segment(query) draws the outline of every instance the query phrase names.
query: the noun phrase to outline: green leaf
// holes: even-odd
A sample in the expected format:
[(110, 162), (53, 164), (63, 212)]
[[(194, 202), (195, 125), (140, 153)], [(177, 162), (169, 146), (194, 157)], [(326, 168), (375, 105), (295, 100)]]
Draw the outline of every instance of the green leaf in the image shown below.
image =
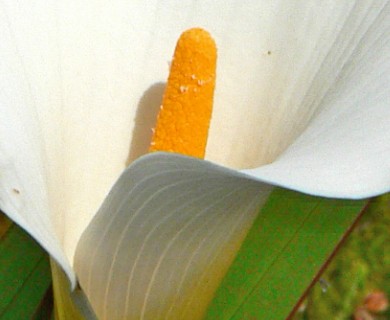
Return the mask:
[(55, 319), (59, 320), (64, 319), (81, 320), (85, 319), (92, 320), (96, 319), (91, 315), (84, 311), (89, 311), (87, 303), (85, 300), (85, 304), (80, 307), (80, 302), (77, 306), (77, 300), (74, 295), (76, 293), (82, 291), (77, 288), (73, 294), (73, 296), (71, 292), (70, 283), (66, 275), (59, 265), (51, 258), (51, 263), (53, 282), (53, 289), (55, 304)]
[[(277, 189), (272, 194), (256, 220), (231, 268), (225, 277), (211, 305), (205, 319), (285, 319), (315, 278), (329, 257), (359, 216), (367, 201), (336, 200), (309, 196), (287, 190)], [(50, 272), (46, 254), (31, 238), (16, 226), (12, 225), (5, 234), (0, 243), (0, 319), (29, 319), (39, 310), (41, 301), (50, 285)]]
[(0, 212), (0, 241), (2, 238), (6, 233), (10, 226), (11, 226), (12, 222), (10, 219)]
[(286, 319), (321, 270), (340, 242), (360, 215), (368, 200), (337, 200), (310, 196), (287, 190), (277, 189), (272, 194), (256, 220), (241, 248), (235, 260), (221, 284), (209, 308), (205, 319)]
[(48, 257), (45, 251), (26, 233), (17, 226), (13, 224), (8, 229), (1, 239), (0, 245), (0, 318), (4, 320), (32, 319), (39, 308), (42, 300), (51, 285), (51, 277)]

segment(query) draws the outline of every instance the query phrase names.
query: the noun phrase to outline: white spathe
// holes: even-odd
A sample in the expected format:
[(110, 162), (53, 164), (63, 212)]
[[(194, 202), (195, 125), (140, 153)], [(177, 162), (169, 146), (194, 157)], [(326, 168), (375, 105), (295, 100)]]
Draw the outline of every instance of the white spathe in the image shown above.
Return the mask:
[[(272, 184), (322, 196), (352, 198), (370, 197), (390, 190), (390, 5), (388, 0), (357, 1), (172, 1), (109, 1), (2, 0), (0, 8), (0, 208), (32, 234), (62, 266), (74, 285), (76, 280), (73, 265), (76, 250), (77, 275), (100, 318), (116, 319), (131, 314), (147, 318), (166, 315), (188, 316), (191, 292), (199, 292), (193, 285), (210, 280), (206, 271), (228, 264), (233, 253), (255, 216), (256, 208), (264, 202)], [(147, 142), (134, 141), (140, 122), (139, 112), (149, 102), (158, 101), (159, 86), (167, 77), (168, 65), (176, 40), (182, 31), (195, 25), (208, 29), (215, 39), (218, 47), (217, 89), (207, 152), (208, 162), (173, 155), (155, 154), (143, 157), (127, 169), (116, 183), (128, 161), (145, 150)], [(180, 254), (184, 257), (181, 264), (173, 258)], [(246, 169), (239, 172), (225, 168)], [(114, 190), (105, 198), (114, 183)]]

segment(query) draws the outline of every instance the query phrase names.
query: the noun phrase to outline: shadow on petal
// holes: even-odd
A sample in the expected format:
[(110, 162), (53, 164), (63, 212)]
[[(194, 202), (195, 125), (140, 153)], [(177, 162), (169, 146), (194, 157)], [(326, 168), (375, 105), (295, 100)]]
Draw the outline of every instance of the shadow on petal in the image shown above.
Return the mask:
[(127, 166), (136, 159), (148, 152), (152, 136), (152, 130), (156, 124), (156, 120), (160, 107), (166, 84), (161, 82), (154, 84), (147, 89), (140, 100), (137, 110), (135, 119), (135, 123), (127, 160), (125, 165)]

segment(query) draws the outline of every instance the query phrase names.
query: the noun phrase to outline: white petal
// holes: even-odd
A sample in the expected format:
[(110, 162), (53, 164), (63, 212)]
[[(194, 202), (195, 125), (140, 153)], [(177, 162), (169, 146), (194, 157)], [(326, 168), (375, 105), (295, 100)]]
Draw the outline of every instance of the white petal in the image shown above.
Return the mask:
[[(186, 28), (200, 25), (213, 33), (219, 48), (218, 81), (207, 158), (216, 162), (237, 168), (252, 167), (271, 162), (300, 135), (315, 115), (314, 123), (277, 162), (253, 172), (256, 178), (313, 193), (327, 195), (357, 197), (373, 195), (388, 190), (388, 131), (385, 122), (388, 111), (385, 104), (388, 99), (388, 62), (384, 59), (388, 53), (388, 1), (353, 1), (295, 2), (287, 0), (248, 1), (244, 4), (238, 1), (109, 1), (13, 1), (1, 1), (0, 85), (2, 116), (0, 120), (1, 208), (33, 234), (62, 264), (71, 276), (65, 256), (60, 253), (59, 244), (65, 249), (68, 260), (72, 261), (78, 239), (98, 208), (110, 187), (128, 162), (146, 150), (149, 139), (141, 138), (151, 125), (153, 117), (145, 116), (145, 108), (157, 102), (168, 71), (167, 63), (178, 35)], [(325, 154), (335, 169), (332, 175), (323, 162)], [(370, 125), (363, 134), (357, 130), (356, 122)], [(335, 145), (335, 138), (344, 143), (348, 150)], [(334, 143), (325, 143), (329, 130)], [(336, 117), (334, 124), (322, 123)], [(368, 105), (371, 109), (369, 115), (364, 114)], [(313, 137), (318, 138), (317, 146), (312, 141)], [(134, 117), (138, 127), (134, 129)]]
[[(74, 273), (62, 249), (50, 216), (48, 182), (50, 173), (47, 169), (45, 147), (37, 109), (42, 105), (49, 107), (53, 101), (50, 93), (55, 86), (56, 78), (56, 69), (51, 69), (52, 56), (50, 39), (52, 34), (47, 31), (53, 28), (53, 20), (51, 14), (52, 7), (36, 3), (27, 5), (23, 8), (16, 7), (23, 10), (23, 19), (14, 14), (15, 4), (11, 3), (0, 3), (0, 115), (0, 208), (39, 241), (46, 249), (62, 266), (75, 286), (76, 281)], [(32, 77), (34, 69), (40, 70), (40, 77)], [(35, 30), (30, 30), (33, 23)], [(38, 42), (41, 47), (36, 47)]]
[(390, 28), (390, 4), (388, 3), (367, 30), (352, 53), (351, 58), (341, 71), (338, 78), (320, 103), (320, 111), (308, 128), (280, 158), (272, 164), (246, 172), (265, 181), (311, 194), (339, 198), (361, 198), (370, 197), (390, 191)]
[[(274, 121), (282, 121), (284, 128), (275, 136), (292, 138), (305, 129), (295, 142), (272, 164), (239, 173), (207, 162), (166, 154), (154, 154), (142, 158), (125, 172), (82, 237), (76, 253), (75, 267), (81, 283), (101, 319), (120, 319), (125, 316), (144, 319), (173, 318), (184, 319), (188, 316), (201, 315), (230, 260), (223, 262), (223, 254), (229, 252), (231, 257), (254, 217), (253, 211), (244, 207), (250, 203), (261, 204), (270, 188), (264, 182), (324, 196), (356, 198), (372, 196), (390, 190), (389, 145), (390, 135), (388, 102), (389, 98), (388, 63), (386, 59), (389, 55), (389, 2), (384, 2), (371, 6), (358, 2), (343, 15), (342, 6), (335, 3), (333, 7), (342, 19), (341, 25), (330, 25), (330, 44), (317, 39), (307, 42), (313, 52), (303, 60), (296, 56), (291, 61), (285, 56), (284, 67), (298, 60), (297, 69), (281, 71), (289, 80), (284, 82), (292, 102), (292, 113), (286, 110), (288, 103), (282, 95), (275, 101), (285, 101)], [(309, 7), (307, 12), (317, 12), (320, 21), (331, 13)], [(253, 137), (240, 143), (256, 143), (258, 137), (253, 130)], [(287, 146), (279, 145), (270, 153), (274, 156)], [(271, 133), (270, 145), (279, 140)], [(317, 23), (313, 21), (307, 24), (315, 29)], [(189, 305), (198, 300), (189, 314)], [(299, 73), (297, 79), (288, 73)], [(241, 147), (235, 138), (233, 146)], [(278, 92), (271, 88), (271, 96)], [(241, 128), (247, 124), (241, 120)], [(212, 278), (216, 281), (206, 285)]]
[[(181, 31), (194, 26), (203, 26), (214, 35), (219, 48), (218, 75), (214, 112), (206, 158), (233, 168), (252, 168), (273, 161), (306, 127), (311, 118), (321, 107), (320, 103), (349, 60), (366, 32), (383, 8), (385, 1), (348, 2), (330, 1), (320, 5), (313, 3), (296, 4), (290, 1), (251, 1), (242, 6), (237, 2), (212, 2), (185, 1), (146, 2), (114, 1), (110, 3), (69, 1), (62, 5), (60, 22), (64, 98), (65, 111), (62, 117), (64, 124), (63, 140), (67, 150), (64, 154), (64, 173), (58, 180), (65, 186), (66, 194), (56, 195), (57, 203), (66, 198), (61, 221), (56, 222), (57, 227), (67, 226), (63, 232), (64, 244), (70, 259), (80, 235), (99, 206), (109, 188), (123, 169), (128, 159), (133, 160), (147, 149), (148, 139), (144, 138), (141, 144), (135, 140), (149, 131), (153, 117), (144, 126), (139, 125), (151, 101), (157, 101), (162, 88), (158, 84), (166, 80), (168, 68), (167, 63), (177, 38)], [(136, 117), (137, 129), (132, 125)]]

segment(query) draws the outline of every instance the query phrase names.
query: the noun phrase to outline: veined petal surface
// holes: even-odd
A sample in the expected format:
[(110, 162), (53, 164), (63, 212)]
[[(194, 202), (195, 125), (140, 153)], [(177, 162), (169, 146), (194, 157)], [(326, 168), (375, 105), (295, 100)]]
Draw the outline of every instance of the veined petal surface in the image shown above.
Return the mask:
[[(81, 284), (100, 318), (105, 319), (155, 319), (166, 317), (175, 319), (198, 318), (204, 312), (204, 308), (231, 262), (241, 242), (257, 213), (259, 207), (266, 199), (271, 188), (264, 184), (262, 189), (257, 182), (241, 178), (235, 170), (226, 175), (226, 169), (203, 161), (192, 161), (185, 157), (161, 153), (150, 155), (135, 163), (122, 176), (114, 187), (91, 224), (81, 238), (76, 255), (75, 266)], [(188, 296), (192, 297), (189, 303)]]

